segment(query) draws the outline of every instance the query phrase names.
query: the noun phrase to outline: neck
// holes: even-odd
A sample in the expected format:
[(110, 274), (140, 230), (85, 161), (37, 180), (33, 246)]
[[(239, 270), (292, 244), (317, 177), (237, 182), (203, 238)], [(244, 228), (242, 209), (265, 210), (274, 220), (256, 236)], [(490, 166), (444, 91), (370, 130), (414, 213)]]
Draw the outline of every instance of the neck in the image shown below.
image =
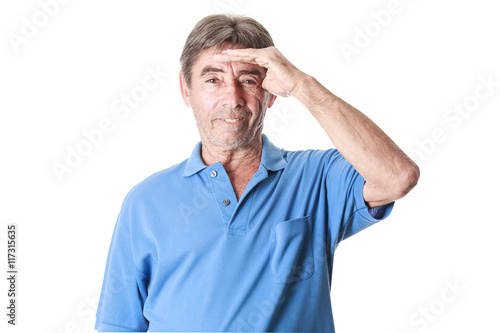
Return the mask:
[(258, 136), (254, 143), (242, 148), (230, 148), (211, 145), (202, 141), (201, 157), (205, 165), (211, 165), (217, 162), (221, 162), (228, 174), (231, 173), (240, 171), (246, 171), (250, 169), (258, 169), (261, 160), (262, 146), (262, 140), (261, 136)]

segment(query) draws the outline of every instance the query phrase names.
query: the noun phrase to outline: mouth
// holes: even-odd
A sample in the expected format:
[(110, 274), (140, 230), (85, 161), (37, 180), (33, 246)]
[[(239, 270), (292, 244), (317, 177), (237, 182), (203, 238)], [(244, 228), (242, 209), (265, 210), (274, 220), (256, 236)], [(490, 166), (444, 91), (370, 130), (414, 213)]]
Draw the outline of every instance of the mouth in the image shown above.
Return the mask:
[(245, 118), (246, 117), (243, 117), (239, 118), (229, 118), (221, 119), (224, 121), (230, 123), (235, 123)]

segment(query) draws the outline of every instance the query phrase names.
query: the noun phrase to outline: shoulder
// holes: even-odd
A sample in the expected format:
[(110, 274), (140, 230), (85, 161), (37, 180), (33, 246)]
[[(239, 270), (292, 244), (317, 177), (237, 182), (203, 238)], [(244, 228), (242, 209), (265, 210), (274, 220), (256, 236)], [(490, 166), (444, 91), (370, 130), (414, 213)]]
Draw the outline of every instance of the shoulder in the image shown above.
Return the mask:
[(298, 175), (307, 179), (317, 178), (336, 183), (345, 181), (351, 179), (356, 176), (356, 172), (354, 168), (337, 149), (331, 148), (333, 149), (321, 150), (317, 150), (313, 149), (297, 151), (283, 151), (283, 156), (287, 163), (284, 172), (289, 175), (295, 177)]
[(181, 177), (187, 163), (187, 159), (182, 162), (174, 165), (166, 169), (157, 172), (149, 176), (131, 188), (131, 189), (125, 197), (124, 204), (140, 200), (149, 199), (163, 193), (164, 194), (178, 182), (179, 177)]
[(343, 156), (339, 153), (337, 149), (332, 148), (332, 149), (323, 150), (311, 149), (305, 150), (289, 151), (282, 148), (283, 157), (287, 163), (287, 167), (293, 167), (311, 165), (323, 165), (327, 166), (339, 160), (343, 159)]

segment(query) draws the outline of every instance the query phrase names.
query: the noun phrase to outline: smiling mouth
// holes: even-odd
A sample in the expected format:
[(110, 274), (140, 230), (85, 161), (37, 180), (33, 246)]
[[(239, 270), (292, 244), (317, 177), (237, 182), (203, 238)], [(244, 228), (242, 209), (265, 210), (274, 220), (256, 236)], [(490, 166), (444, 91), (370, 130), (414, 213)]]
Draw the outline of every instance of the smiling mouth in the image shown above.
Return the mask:
[(242, 118), (232, 118), (222, 119), (225, 121), (230, 123), (234, 123), (240, 120), (244, 119), (244, 117), (240, 117)]

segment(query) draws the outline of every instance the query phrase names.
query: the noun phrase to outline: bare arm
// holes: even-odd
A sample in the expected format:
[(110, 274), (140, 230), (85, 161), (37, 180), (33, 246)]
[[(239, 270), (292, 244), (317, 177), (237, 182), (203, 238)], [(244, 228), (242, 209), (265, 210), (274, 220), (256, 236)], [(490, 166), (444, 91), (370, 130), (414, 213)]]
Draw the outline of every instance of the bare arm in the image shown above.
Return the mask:
[(264, 88), (275, 95), (286, 96), (294, 96), (310, 111), (324, 129), (334, 145), (345, 158), (349, 161), (365, 180), (363, 195), (369, 207), (376, 207), (392, 202), (405, 196), (417, 183), (419, 176), (419, 168), (377, 125), (361, 112), (338, 97), (324, 87), (315, 79), (299, 70), (292, 64), (274, 47), (263, 49), (243, 49), (229, 50), (218, 57), (225, 57), (229, 61), (243, 61), (257, 64), (268, 69), (263, 85)]
[(376, 207), (400, 199), (410, 191), (417, 183), (419, 176), (419, 170), (417, 165), (372, 121), (364, 114), (329, 91), (313, 78), (305, 76), (291, 93), (302, 102), (318, 121), (341, 154), (346, 158), (363, 177), (366, 181), (363, 191), (364, 198), (370, 207)]

